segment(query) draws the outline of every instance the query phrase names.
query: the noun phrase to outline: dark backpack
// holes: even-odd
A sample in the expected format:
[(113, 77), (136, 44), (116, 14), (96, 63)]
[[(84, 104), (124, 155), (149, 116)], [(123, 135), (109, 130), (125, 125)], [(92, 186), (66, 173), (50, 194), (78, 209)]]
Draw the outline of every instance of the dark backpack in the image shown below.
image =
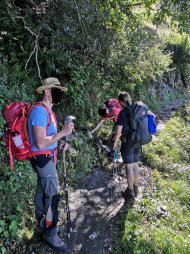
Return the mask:
[(152, 137), (149, 131), (148, 116), (148, 108), (144, 103), (139, 101), (134, 103), (128, 107), (124, 109), (127, 120), (127, 122), (129, 125), (129, 129), (126, 135), (126, 142), (127, 144), (142, 145), (148, 144), (152, 139)]

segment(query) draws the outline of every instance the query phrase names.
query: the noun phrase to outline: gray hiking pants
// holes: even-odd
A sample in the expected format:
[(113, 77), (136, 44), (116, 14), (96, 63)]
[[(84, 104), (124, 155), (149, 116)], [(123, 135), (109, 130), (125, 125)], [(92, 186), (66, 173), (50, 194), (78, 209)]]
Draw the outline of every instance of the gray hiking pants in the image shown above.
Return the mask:
[(40, 163), (35, 162), (35, 158), (30, 161), (34, 169), (37, 173), (38, 176), (36, 189), (35, 200), (35, 215), (37, 219), (38, 219), (44, 215), (46, 215), (49, 207), (51, 205), (54, 216), (55, 224), (57, 223), (58, 217), (58, 204), (59, 200), (58, 187), (58, 179), (57, 172), (55, 164), (52, 157), (50, 160), (48, 157), (47, 161), (43, 162), (43, 165)]

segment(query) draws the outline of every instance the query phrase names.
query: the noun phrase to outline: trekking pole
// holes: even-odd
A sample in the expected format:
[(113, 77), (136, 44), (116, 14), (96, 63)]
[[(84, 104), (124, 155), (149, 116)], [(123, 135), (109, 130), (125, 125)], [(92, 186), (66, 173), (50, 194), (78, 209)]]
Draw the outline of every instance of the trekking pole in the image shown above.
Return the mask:
[(118, 149), (116, 148), (114, 148), (114, 153), (113, 168), (113, 172), (114, 180), (117, 181), (118, 181), (120, 189), (120, 193), (122, 188), (121, 188), (120, 173), (118, 158)]
[(118, 174), (118, 167), (117, 163), (118, 159), (118, 152), (117, 148), (114, 148), (114, 157), (113, 155), (114, 158), (113, 163), (113, 167), (112, 174), (117, 176)]
[(113, 153), (114, 151), (113, 156), (113, 165), (112, 169), (111, 180), (110, 178), (108, 185), (109, 183), (110, 195), (110, 203), (113, 199), (113, 186), (114, 184), (112, 183), (115, 183), (115, 179), (118, 175), (118, 167), (117, 163), (118, 157), (118, 152), (117, 148), (114, 148)]
[[(71, 223), (70, 214), (69, 199), (68, 192), (67, 175), (67, 171), (65, 157), (65, 152), (63, 148), (62, 157), (63, 173), (64, 183), (64, 187), (65, 195), (66, 205), (65, 209), (67, 214), (67, 235), (69, 239), (70, 239), (72, 231), (72, 227)], [(73, 116), (69, 115), (71, 116), (66, 116), (64, 120), (64, 124), (67, 125), (73, 123), (73, 120), (77, 119)], [(73, 138), (73, 134), (72, 133), (66, 136), (66, 142), (71, 142)]]
[(66, 203), (65, 208), (67, 215), (67, 235), (69, 239), (70, 239), (72, 231), (72, 227), (71, 223), (70, 214), (69, 199), (68, 192), (67, 175), (67, 172), (65, 160), (65, 153), (64, 149), (62, 153), (62, 157), (63, 173), (64, 185), (65, 197)]

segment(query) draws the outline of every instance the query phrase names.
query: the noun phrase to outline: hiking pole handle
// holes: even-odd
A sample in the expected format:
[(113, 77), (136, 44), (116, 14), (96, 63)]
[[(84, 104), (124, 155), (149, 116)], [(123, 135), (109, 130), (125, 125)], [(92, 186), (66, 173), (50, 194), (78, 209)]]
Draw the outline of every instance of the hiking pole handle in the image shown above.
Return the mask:
[[(65, 125), (69, 125), (70, 124), (74, 122), (72, 121), (76, 119), (76, 117), (75, 116), (69, 115), (70, 116), (66, 116), (64, 119), (64, 123)], [(70, 134), (65, 137), (67, 142), (71, 142), (73, 139), (73, 134), (72, 133)]]

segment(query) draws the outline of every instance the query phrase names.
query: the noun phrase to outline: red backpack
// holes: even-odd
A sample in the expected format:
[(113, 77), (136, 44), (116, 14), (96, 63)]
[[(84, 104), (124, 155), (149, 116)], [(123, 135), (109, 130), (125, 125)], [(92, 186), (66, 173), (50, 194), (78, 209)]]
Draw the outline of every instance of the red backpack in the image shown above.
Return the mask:
[[(17, 160), (27, 160), (31, 158), (33, 156), (40, 154), (49, 154), (53, 152), (51, 151), (42, 151), (32, 152), (31, 150), (32, 146), (30, 143), (28, 132), (27, 124), (28, 116), (31, 110), (34, 106), (41, 105), (47, 110), (49, 117), (47, 128), (51, 125), (52, 120), (51, 113), (49, 109), (45, 104), (38, 102), (34, 104), (32, 104), (25, 102), (17, 102), (17, 101), (9, 104), (3, 109), (2, 114), (3, 117), (6, 122), (3, 137), (7, 150), (8, 149), (10, 160), (10, 166), (13, 171), (13, 157)], [(53, 115), (55, 120), (56, 122), (56, 118), (55, 115)]]
[(114, 108), (122, 109), (122, 107), (117, 99), (109, 99), (104, 102), (104, 103), (109, 109), (111, 116), (112, 114), (113, 107)]

